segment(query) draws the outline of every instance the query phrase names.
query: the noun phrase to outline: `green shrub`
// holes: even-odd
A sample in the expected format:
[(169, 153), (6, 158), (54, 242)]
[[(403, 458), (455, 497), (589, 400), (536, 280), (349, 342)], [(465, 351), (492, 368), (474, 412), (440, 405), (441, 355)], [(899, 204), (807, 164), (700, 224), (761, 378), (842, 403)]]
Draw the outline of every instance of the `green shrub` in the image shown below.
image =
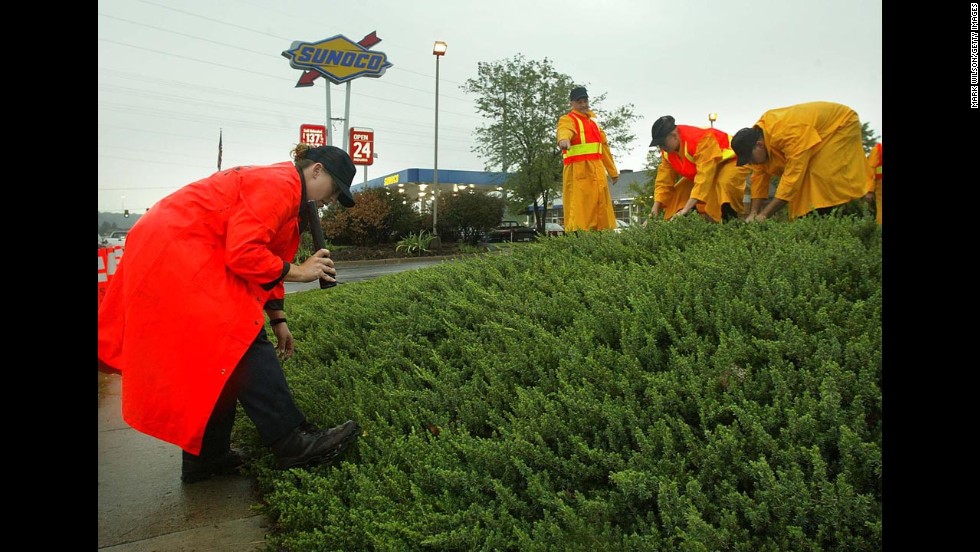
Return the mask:
[[(309, 232), (300, 232), (300, 244), (293, 262), (297, 262), (301, 263), (312, 255), (314, 247), (312, 237)], [(338, 248), (328, 241), (324, 244), (328, 250), (333, 251)]]
[(484, 246), (471, 245), (466, 243), (460, 243), (459, 251), (463, 254), (473, 254), (484, 253), (488, 251), (488, 247)]
[(410, 234), (398, 242), (396, 246), (396, 251), (404, 251), (409, 254), (421, 254), (428, 251), (430, 245), (434, 238), (434, 236), (424, 231), (419, 231), (418, 234)]
[(312, 421), (324, 426), (356, 418), (365, 430), (341, 463), (280, 473), (244, 415), (236, 427), (235, 441), (259, 456), (253, 467), (263, 493), (264, 509), (276, 522), (269, 546), (292, 550), (611, 550), (861, 551), (881, 549), (882, 478), (881, 231), (872, 218), (812, 217), (789, 223), (709, 225), (693, 217), (626, 233), (592, 232), (530, 244), (508, 255), (464, 259), (330, 290), (296, 293), (286, 299), (298, 353), (284, 366), (297, 402)]
[(339, 205), (333, 205), (323, 213), (323, 224), (325, 237), (343, 245), (373, 245), (390, 242), (421, 229), (421, 218), (404, 200), (404, 196), (387, 188), (374, 188), (355, 194), (355, 207), (345, 208)]
[(499, 224), (504, 213), (506, 203), (503, 199), (482, 193), (470, 191), (471, 192), (445, 193), (440, 194), (439, 205), (438, 225), (440, 234), (444, 239), (460, 241), (474, 246), (480, 238)]

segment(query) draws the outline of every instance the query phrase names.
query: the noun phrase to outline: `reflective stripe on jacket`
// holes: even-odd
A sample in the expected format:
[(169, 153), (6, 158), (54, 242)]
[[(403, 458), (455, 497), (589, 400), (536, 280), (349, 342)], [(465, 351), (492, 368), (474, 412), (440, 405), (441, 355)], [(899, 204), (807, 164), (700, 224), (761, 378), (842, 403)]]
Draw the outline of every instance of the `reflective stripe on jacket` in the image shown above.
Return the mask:
[(574, 110), (568, 113), (577, 123), (578, 131), (570, 140), (570, 147), (563, 152), (563, 164), (568, 165), (576, 162), (602, 158), (602, 138), (598, 125), (590, 118), (585, 117)]
[(667, 160), (676, 172), (686, 179), (693, 180), (697, 172), (694, 157), (697, 151), (697, 145), (705, 134), (713, 133), (722, 151), (722, 161), (736, 157), (730, 145), (731, 136), (724, 132), (713, 128), (701, 128), (684, 125), (677, 125), (680, 142), (679, 153), (662, 152), (662, 157)]

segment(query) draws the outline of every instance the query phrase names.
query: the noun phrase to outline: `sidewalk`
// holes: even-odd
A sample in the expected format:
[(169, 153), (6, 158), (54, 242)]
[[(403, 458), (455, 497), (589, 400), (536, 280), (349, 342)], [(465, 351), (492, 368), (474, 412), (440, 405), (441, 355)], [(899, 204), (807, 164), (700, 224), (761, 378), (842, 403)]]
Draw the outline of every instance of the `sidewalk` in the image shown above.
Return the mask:
[(98, 550), (116, 552), (246, 552), (262, 550), (269, 525), (268, 519), (251, 508), (260, 502), (253, 479), (240, 475), (220, 477), (187, 486), (180, 481), (181, 453), (179, 448), (133, 430), (121, 419), (120, 376), (109, 375), (98, 405)]

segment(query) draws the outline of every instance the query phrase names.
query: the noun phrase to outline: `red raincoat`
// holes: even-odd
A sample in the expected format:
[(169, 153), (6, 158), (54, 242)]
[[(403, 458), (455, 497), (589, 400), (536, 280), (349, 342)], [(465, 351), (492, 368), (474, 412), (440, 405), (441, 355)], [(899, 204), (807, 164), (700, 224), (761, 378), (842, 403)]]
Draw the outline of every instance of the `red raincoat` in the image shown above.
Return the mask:
[(264, 324), (263, 309), (268, 300), (284, 298), (284, 262), (294, 260), (299, 244), (299, 215), (302, 196), (302, 177), (292, 162), (231, 168), (183, 187), (154, 205), (129, 232), (123, 257), (99, 309), (98, 355), (100, 370), (120, 371), (122, 378), (122, 417), (132, 428), (173, 444), (192, 454), (199, 454), (204, 430), (220, 392), (239, 361)]

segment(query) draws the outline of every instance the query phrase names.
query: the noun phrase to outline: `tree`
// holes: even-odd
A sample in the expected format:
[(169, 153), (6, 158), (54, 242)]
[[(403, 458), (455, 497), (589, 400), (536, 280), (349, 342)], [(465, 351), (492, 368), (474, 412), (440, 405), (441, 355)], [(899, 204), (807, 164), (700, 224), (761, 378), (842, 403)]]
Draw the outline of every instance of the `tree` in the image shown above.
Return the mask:
[(474, 246), (481, 237), (500, 223), (505, 207), (505, 201), (500, 198), (470, 190), (451, 194), (441, 193), (439, 201), (441, 207), (438, 222), (440, 235), (449, 236)]
[(546, 210), (552, 198), (561, 195), (562, 162), (561, 153), (557, 148), (553, 148), (543, 151), (536, 157), (528, 161), (527, 165), (518, 167), (505, 184), (507, 212), (522, 215), (526, 214), (528, 205), (532, 205), (535, 216), (535, 223), (540, 233), (543, 229), (543, 225), (547, 218)]
[(384, 188), (373, 188), (355, 194), (355, 207), (345, 208), (339, 205), (331, 205), (322, 216), (324, 231), (327, 237), (339, 244), (374, 245), (391, 242), (420, 229), (420, 217), (411, 207), (405, 203), (403, 195)]
[[(562, 179), (562, 158), (556, 144), (556, 128), (558, 119), (568, 111), (568, 92), (574, 85), (572, 78), (555, 70), (550, 60), (528, 60), (519, 54), (511, 58), (495, 62), (478, 62), (477, 77), (467, 80), (461, 89), (477, 95), (476, 109), (489, 123), (476, 129), (477, 144), (472, 150), (484, 159), (486, 169), (497, 168), (514, 173), (506, 184), (512, 211), (523, 212), (528, 204), (532, 205), (538, 231), (543, 233), (547, 214), (546, 209), (552, 198), (560, 194)], [(638, 118), (631, 103), (608, 111), (599, 108), (607, 94), (590, 93), (590, 103), (600, 125), (606, 133), (613, 151), (627, 149), (636, 137), (629, 132), (629, 125)]]
[(388, 242), (398, 241), (404, 237), (417, 232), (423, 229), (421, 216), (406, 199), (405, 194), (394, 191), (386, 186), (382, 195), (388, 206), (388, 213), (384, 220), (384, 224), (388, 231)]
[(109, 221), (103, 221), (98, 233), (104, 236), (108, 236), (111, 232), (119, 229), (115, 222), (110, 223)]
[(634, 198), (634, 202), (639, 208), (641, 213), (648, 213), (652, 208), (654, 201), (654, 189), (659, 167), (662, 161), (662, 156), (659, 148), (649, 150), (645, 161), (644, 170), (648, 171), (648, 179), (641, 183), (631, 182), (628, 188), (632, 193)]
[(871, 150), (881, 137), (880, 135), (875, 136), (873, 128), (872, 130), (869, 122), (863, 122), (861, 128), (862, 144), (865, 156), (869, 154)]

